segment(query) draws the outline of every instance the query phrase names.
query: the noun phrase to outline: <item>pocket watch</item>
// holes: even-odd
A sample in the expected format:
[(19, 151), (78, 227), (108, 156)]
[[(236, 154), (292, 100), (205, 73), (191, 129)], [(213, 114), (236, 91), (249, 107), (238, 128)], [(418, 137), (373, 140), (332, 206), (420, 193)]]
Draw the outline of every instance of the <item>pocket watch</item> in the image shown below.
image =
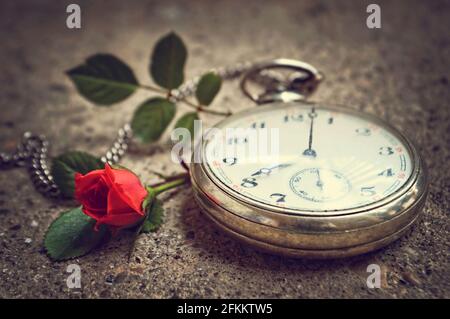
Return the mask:
[[(237, 113), (217, 123), (203, 139), (198, 150), (198, 159), (191, 162), (190, 169), (195, 198), (203, 212), (220, 228), (237, 239), (259, 249), (273, 253), (295, 257), (316, 258), (336, 258), (356, 255), (375, 250), (387, 245), (400, 237), (417, 221), (425, 201), (428, 187), (427, 170), (415, 145), (399, 131), (378, 117), (346, 107), (318, 102), (311, 102), (306, 99), (317, 87), (324, 76), (313, 66), (297, 60), (279, 59), (254, 66), (242, 76), (241, 87), (246, 96), (262, 106)], [(255, 87), (263, 88), (263, 93), (253, 93)], [(282, 76), (287, 70), (289, 75)]]

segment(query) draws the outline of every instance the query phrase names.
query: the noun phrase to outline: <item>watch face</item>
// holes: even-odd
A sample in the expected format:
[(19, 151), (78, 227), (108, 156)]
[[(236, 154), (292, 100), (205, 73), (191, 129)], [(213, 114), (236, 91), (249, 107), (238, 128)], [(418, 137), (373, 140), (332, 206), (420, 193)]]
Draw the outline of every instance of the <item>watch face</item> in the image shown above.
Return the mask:
[(215, 131), (210, 132), (204, 144), (202, 156), (207, 173), (216, 184), (230, 195), (251, 203), (301, 212), (328, 212), (351, 209), (376, 203), (395, 193), (407, 182), (413, 171), (412, 151), (405, 140), (394, 130), (379, 120), (364, 114), (314, 104), (296, 103), (282, 106), (265, 107), (233, 116), (220, 123)]

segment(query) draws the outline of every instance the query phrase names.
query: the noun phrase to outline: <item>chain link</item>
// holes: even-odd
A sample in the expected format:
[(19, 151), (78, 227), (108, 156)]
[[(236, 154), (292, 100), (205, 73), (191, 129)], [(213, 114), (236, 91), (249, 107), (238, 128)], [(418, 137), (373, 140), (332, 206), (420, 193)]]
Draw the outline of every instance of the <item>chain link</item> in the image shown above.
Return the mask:
[[(60, 197), (61, 193), (58, 187), (53, 180), (48, 162), (48, 155), (49, 143), (44, 135), (36, 135), (27, 131), (13, 153), (0, 152), (0, 170), (10, 169), (17, 167), (27, 167), (32, 182), (37, 191), (47, 197), (54, 198)], [(100, 157), (103, 163), (115, 164), (125, 155), (132, 137), (132, 130), (130, 125), (126, 124), (119, 130), (116, 138), (104, 156)], [(223, 80), (231, 80), (236, 78), (251, 68), (254, 64), (247, 62), (230, 67), (218, 68), (210, 70), (221, 76)], [(174, 101), (179, 101), (193, 94), (200, 79), (200, 75), (186, 82), (178, 89), (173, 92)]]

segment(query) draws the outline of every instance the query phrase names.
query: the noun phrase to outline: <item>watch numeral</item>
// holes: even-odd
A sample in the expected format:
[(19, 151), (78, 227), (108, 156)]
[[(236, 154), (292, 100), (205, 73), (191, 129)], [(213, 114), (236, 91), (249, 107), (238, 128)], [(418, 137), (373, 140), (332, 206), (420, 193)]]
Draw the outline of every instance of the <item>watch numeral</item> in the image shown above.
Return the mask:
[(299, 183), (301, 181), (301, 177), (300, 176), (296, 176), (293, 180), (294, 183)]
[(380, 147), (379, 150), (379, 154), (382, 155), (390, 155), (394, 154), (394, 152), (392, 148), (393, 147)]
[(235, 165), (237, 162), (237, 158), (235, 157), (227, 157), (229, 158), (225, 158), (224, 157), (223, 162), (229, 166)]
[(378, 176), (383, 176), (390, 177), (394, 175), (393, 171), (390, 167), (389, 169), (387, 169), (379, 173)]
[(354, 131), (358, 134), (356, 135), (363, 136), (370, 136), (371, 134), (371, 130), (368, 128), (359, 128)]
[(270, 195), (271, 198), (276, 197), (277, 197), (279, 198), (275, 201), (278, 203), (285, 202), (286, 195), (284, 194), (278, 193), (274, 193)]
[(252, 122), (251, 128), (255, 128), (253, 129), (260, 128), (265, 128), (265, 122), (254, 122), (253, 124)]
[(333, 124), (334, 120), (333, 117), (330, 117), (328, 120), (328, 124)]
[(284, 118), (284, 122), (289, 122), (290, 120), (295, 121), (302, 122), (304, 119), (302, 114), (297, 114), (299, 115), (285, 115)]
[(371, 187), (361, 187), (361, 195), (364, 196), (372, 196), (376, 194), (376, 191), (374, 189), (375, 187), (373, 186)]
[(249, 140), (245, 137), (232, 137), (234, 138), (229, 138), (227, 141), (227, 142), (229, 145), (236, 144), (241, 144), (249, 142), (247, 141)]
[(257, 186), (258, 184), (254, 181), (257, 179), (253, 178), (244, 178), (242, 181), (241, 186), (248, 188), (252, 188)]

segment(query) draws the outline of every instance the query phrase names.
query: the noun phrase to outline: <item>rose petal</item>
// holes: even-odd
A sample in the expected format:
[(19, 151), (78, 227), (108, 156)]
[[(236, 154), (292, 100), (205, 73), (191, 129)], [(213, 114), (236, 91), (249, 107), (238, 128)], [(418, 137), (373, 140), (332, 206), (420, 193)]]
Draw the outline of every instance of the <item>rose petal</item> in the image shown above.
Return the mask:
[(118, 195), (120, 196), (121, 200), (136, 211), (143, 215), (142, 203), (146, 196), (147, 196), (147, 192), (141, 183), (138, 177), (133, 173), (127, 170), (121, 169), (112, 169), (107, 163), (105, 166), (105, 174), (109, 183), (110, 188), (115, 190)]
[(75, 197), (83, 206), (83, 211), (88, 215), (94, 218), (100, 217), (106, 214), (108, 190), (108, 186), (105, 180), (104, 171), (102, 170), (96, 170), (84, 175), (77, 173), (75, 177)]
[(108, 215), (113, 215), (124, 214), (133, 213), (140, 214), (139, 212), (135, 212), (135, 209), (129, 205), (123, 200), (121, 195), (115, 188), (111, 188), (108, 195), (107, 204), (107, 211)]
[(102, 177), (104, 174), (104, 170), (95, 170), (83, 175), (79, 173), (75, 173), (75, 194), (91, 187), (97, 183), (98, 179)]
[(109, 188), (107, 184), (104, 179), (106, 178), (103, 176), (98, 180), (97, 184), (93, 185), (90, 189), (86, 190), (83, 194), (83, 198), (84, 198), (91, 204), (93, 208), (100, 209), (106, 209), (109, 190)]

